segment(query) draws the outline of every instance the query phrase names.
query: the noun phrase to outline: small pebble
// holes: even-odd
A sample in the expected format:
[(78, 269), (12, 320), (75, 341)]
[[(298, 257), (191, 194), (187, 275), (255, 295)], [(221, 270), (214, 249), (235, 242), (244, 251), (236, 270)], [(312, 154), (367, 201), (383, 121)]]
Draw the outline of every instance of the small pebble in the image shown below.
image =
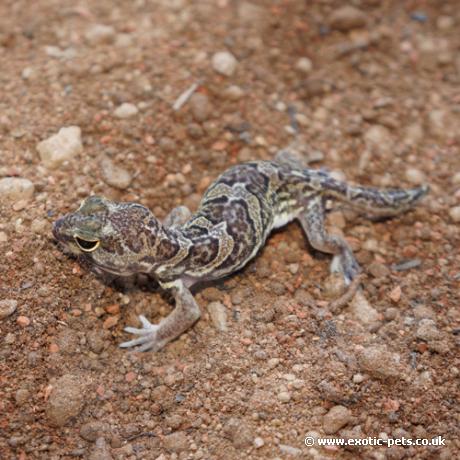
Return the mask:
[(197, 122), (202, 122), (208, 119), (211, 111), (210, 103), (208, 97), (204, 94), (196, 93), (191, 96), (189, 103), (191, 108), (192, 115)]
[(134, 104), (128, 103), (124, 103), (115, 109), (114, 114), (117, 118), (124, 119), (129, 118), (136, 115), (138, 113), (138, 109)]
[(103, 422), (97, 421), (90, 421), (81, 425), (80, 430), (80, 436), (87, 441), (93, 442), (97, 440), (103, 433), (107, 428)]
[(223, 91), (222, 96), (226, 99), (233, 101), (236, 101), (242, 98), (245, 94), (244, 90), (240, 87), (236, 85), (231, 85)]
[(127, 188), (130, 184), (132, 180), (131, 174), (125, 169), (119, 166), (116, 166), (108, 156), (104, 156), (100, 162), (102, 174), (104, 181), (109, 185), (118, 189), (122, 190)]
[(439, 30), (447, 30), (452, 28), (455, 24), (455, 19), (451, 16), (439, 16), (436, 21), (436, 25)]
[(435, 321), (431, 319), (425, 318), (420, 320), (418, 328), (416, 332), (416, 337), (427, 342), (430, 342), (434, 340), (441, 340), (442, 336), (441, 332), (437, 329)]
[(358, 363), (361, 370), (367, 373), (371, 376), (378, 379), (383, 379), (395, 377), (399, 377), (401, 375), (400, 366), (400, 357), (398, 354), (387, 351), (383, 345), (377, 345), (373, 346), (370, 346), (361, 351), (358, 357)]
[(207, 308), (214, 326), (218, 330), (222, 332), (226, 332), (228, 330), (227, 325), (227, 312), (225, 306), (221, 302), (217, 301), (213, 301), (208, 304)]
[(226, 51), (222, 51), (214, 54), (212, 58), (212, 66), (215, 71), (220, 74), (229, 77), (235, 73), (238, 62), (234, 56), (230, 52)]
[(34, 193), (34, 187), (33, 183), (29, 180), (24, 178), (12, 177), (6, 177), (1, 179), (0, 180), (0, 201), (3, 203), (11, 203), (11, 204), (30, 199)]
[(252, 445), (253, 441), (253, 436), (250, 429), (248, 425), (244, 420), (240, 418), (233, 417), (228, 420), (223, 429), (225, 436), (231, 440), (235, 448), (240, 449), (244, 449)]
[(352, 416), (351, 412), (348, 408), (338, 405), (331, 408), (328, 413), (323, 416), (323, 429), (326, 434), (334, 434), (350, 422)]
[(24, 316), (18, 316), (17, 321), (16, 319), (17, 324), (21, 327), (26, 327), (30, 325), (31, 321), (28, 317)]
[(292, 457), (300, 457), (302, 454), (302, 450), (298, 448), (288, 445), (283, 444), (279, 444), (278, 446), (282, 454)]
[(289, 402), (291, 399), (291, 395), (290, 393), (286, 391), (281, 391), (283, 392), (278, 393), (278, 399), (280, 402), (285, 403)]
[(405, 131), (404, 142), (406, 145), (411, 146), (415, 146), (420, 143), (423, 139), (424, 135), (423, 127), (419, 124), (415, 123), (408, 126), (407, 127)]
[(457, 206), (450, 208), (449, 213), (450, 218), (456, 223), (459, 223), (460, 221), (460, 206)]
[(16, 300), (12, 299), (3, 299), (5, 300), (0, 300), (0, 320), (4, 319), (13, 314), (16, 310), (18, 303)]
[(114, 39), (115, 35), (115, 31), (113, 27), (101, 24), (95, 24), (88, 27), (85, 33), (85, 37), (88, 42), (92, 45), (105, 44), (111, 43)]
[(22, 389), (18, 389), (15, 394), (15, 399), (16, 403), (20, 406), (24, 405), (29, 399), (30, 397), (30, 392), (29, 390), (25, 388), (20, 388)]
[(427, 120), (428, 128), (431, 135), (441, 140), (447, 138), (453, 137), (457, 128), (457, 124), (455, 123), (455, 119), (452, 114), (447, 110), (440, 109), (436, 109), (429, 112)]
[(329, 22), (331, 28), (334, 29), (345, 32), (353, 29), (362, 27), (366, 25), (367, 19), (366, 14), (362, 11), (352, 6), (347, 5), (339, 8), (334, 11), (330, 17)]
[(66, 161), (71, 159), (83, 151), (81, 136), (81, 130), (78, 126), (62, 127), (58, 133), (37, 144), (36, 148), (45, 167), (51, 169), (56, 169)]
[(256, 449), (261, 448), (265, 444), (264, 440), (260, 437), (256, 437), (254, 440), (254, 446)]
[(390, 299), (395, 303), (397, 303), (400, 301), (402, 292), (401, 288), (398, 284), (394, 289), (393, 288), (389, 295)]
[(426, 14), (422, 11), (414, 11), (410, 16), (412, 20), (422, 23), (424, 23), (426, 22), (428, 18)]
[(295, 68), (300, 72), (304, 74), (308, 74), (312, 72), (313, 66), (312, 62), (309, 58), (305, 57), (301, 57), (297, 62)]
[(355, 295), (350, 303), (350, 309), (353, 315), (357, 320), (363, 324), (368, 325), (373, 325), (379, 321), (379, 314), (377, 310), (373, 307), (370, 304), (362, 292), (358, 291)]
[(426, 180), (425, 176), (423, 172), (417, 169), (413, 168), (410, 168), (406, 170), (405, 175), (406, 179), (411, 183), (415, 185), (420, 185), (426, 182)]
[(373, 276), (377, 278), (389, 276), (390, 275), (390, 271), (385, 265), (380, 263), (374, 262), (368, 266), (368, 270), (371, 274)]
[(363, 374), (358, 373), (353, 376), (353, 383), (354, 383), (358, 384), (363, 382), (365, 378), (364, 378)]
[(46, 414), (52, 425), (60, 427), (64, 426), (68, 421), (79, 414), (83, 407), (85, 399), (87, 396), (86, 390), (87, 380), (81, 375), (65, 374), (56, 381), (53, 386), (49, 398), (46, 402), (45, 407)]

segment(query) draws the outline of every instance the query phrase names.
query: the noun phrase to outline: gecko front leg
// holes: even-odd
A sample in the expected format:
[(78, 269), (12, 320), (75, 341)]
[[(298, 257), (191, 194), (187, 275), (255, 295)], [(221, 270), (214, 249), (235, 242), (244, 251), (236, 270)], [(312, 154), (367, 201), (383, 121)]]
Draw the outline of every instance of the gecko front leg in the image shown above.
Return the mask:
[(163, 348), (166, 344), (178, 337), (195, 323), (199, 318), (201, 314), (200, 309), (189, 289), (184, 284), (180, 279), (170, 285), (164, 285), (161, 287), (171, 288), (176, 303), (175, 308), (170, 314), (157, 325), (150, 323), (144, 316), (140, 315), (139, 318), (142, 324), (143, 328), (126, 327), (124, 331), (140, 336), (140, 337), (120, 344), (120, 347), (125, 348), (138, 346), (137, 351), (148, 351), (146, 350), (158, 351)]

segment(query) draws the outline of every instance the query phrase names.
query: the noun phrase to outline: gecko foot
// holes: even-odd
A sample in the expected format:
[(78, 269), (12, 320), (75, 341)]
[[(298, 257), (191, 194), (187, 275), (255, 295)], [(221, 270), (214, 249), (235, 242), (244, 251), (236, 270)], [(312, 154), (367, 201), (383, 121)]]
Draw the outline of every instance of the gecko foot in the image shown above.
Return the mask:
[(138, 315), (143, 327), (141, 328), (127, 327), (123, 329), (127, 332), (141, 337), (134, 339), (130, 341), (124, 342), (119, 345), (122, 348), (136, 347), (137, 345), (136, 351), (159, 350), (164, 345), (160, 343), (157, 336), (157, 332), (159, 328), (159, 325), (156, 325), (149, 322), (143, 315)]

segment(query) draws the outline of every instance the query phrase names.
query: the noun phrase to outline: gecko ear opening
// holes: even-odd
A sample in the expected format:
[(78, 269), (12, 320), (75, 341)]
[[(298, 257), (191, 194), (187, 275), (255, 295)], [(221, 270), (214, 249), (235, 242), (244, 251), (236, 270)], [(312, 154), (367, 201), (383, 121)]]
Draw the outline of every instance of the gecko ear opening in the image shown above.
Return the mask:
[(87, 240), (83, 239), (78, 236), (74, 235), (74, 239), (78, 247), (84, 252), (92, 252), (98, 248), (100, 244), (100, 240)]

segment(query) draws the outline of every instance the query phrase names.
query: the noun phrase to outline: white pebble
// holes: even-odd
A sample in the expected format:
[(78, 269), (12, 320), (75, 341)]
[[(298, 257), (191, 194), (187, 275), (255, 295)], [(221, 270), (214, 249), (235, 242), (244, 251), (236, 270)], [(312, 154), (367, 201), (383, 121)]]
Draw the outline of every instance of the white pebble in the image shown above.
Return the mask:
[(240, 87), (236, 85), (232, 85), (230, 86), (224, 90), (222, 94), (224, 98), (229, 100), (234, 101), (241, 99), (244, 95), (244, 90)]
[(456, 207), (452, 207), (449, 211), (449, 214), (452, 220), (457, 223), (460, 222), (460, 206), (454, 206)]
[(11, 177), (7, 177), (0, 179), (0, 201), (5, 202), (14, 203), (19, 201), (24, 200), (30, 199), (33, 195), (34, 191), (34, 185), (30, 180), (23, 178)]
[(83, 148), (81, 138), (81, 130), (78, 126), (62, 127), (58, 133), (38, 143), (36, 147), (44, 166), (50, 169), (56, 169), (63, 163), (69, 160), (78, 154), (82, 152)]
[(455, 173), (452, 179), (452, 183), (455, 185), (460, 185), (460, 172)]
[(117, 118), (123, 119), (131, 117), (137, 114), (138, 113), (138, 109), (134, 104), (128, 103), (124, 103), (115, 109), (114, 114)]
[(260, 437), (256, 437), (254, 440), (254, 447), (257, 448), (261, 448), (265, 444), (264, 440)]
[(230, 52), (226, 51), (222, 51), (214, 54), (212, 58), (212, 66), (214, 70), (218, 73), (228, 77), (232, 76), (235, 72), (238, 63), (236, 59)]
[(209, 302), (207, 308), (211, 318), (211, 320), (216, 329), (222, 332), (227, 332), (227, 314), (225, 306), (219, 301)]
[(296, 65), (296, 69), (300, 72), (304, 74), (308, 74), (312, 71), (313, 67), (312, 61), (308, 58), (306, 57), (302, 57), (297, 61)]
[(85, 37), (88, 42), (93, 45), (105, 43), (109, 43), (113, 41), (115, 35), (115, 31), (113, 27), (101, 24), (96, 24), (89, 26), (85, 33)]
[(420, 185), (422, 184), (426, 181), (425, 176), (423, 172), (419, 170), (414, 168), (409, 168), (411, 169), (406, 170), (405, 176), (408, 181), (415, 185)]
[(291, 395), (290, 393), (286, 391), (283, 391), (278, 394), (278, 398), (280, 402), (285, 403), (289, 402), (291, 399)]

